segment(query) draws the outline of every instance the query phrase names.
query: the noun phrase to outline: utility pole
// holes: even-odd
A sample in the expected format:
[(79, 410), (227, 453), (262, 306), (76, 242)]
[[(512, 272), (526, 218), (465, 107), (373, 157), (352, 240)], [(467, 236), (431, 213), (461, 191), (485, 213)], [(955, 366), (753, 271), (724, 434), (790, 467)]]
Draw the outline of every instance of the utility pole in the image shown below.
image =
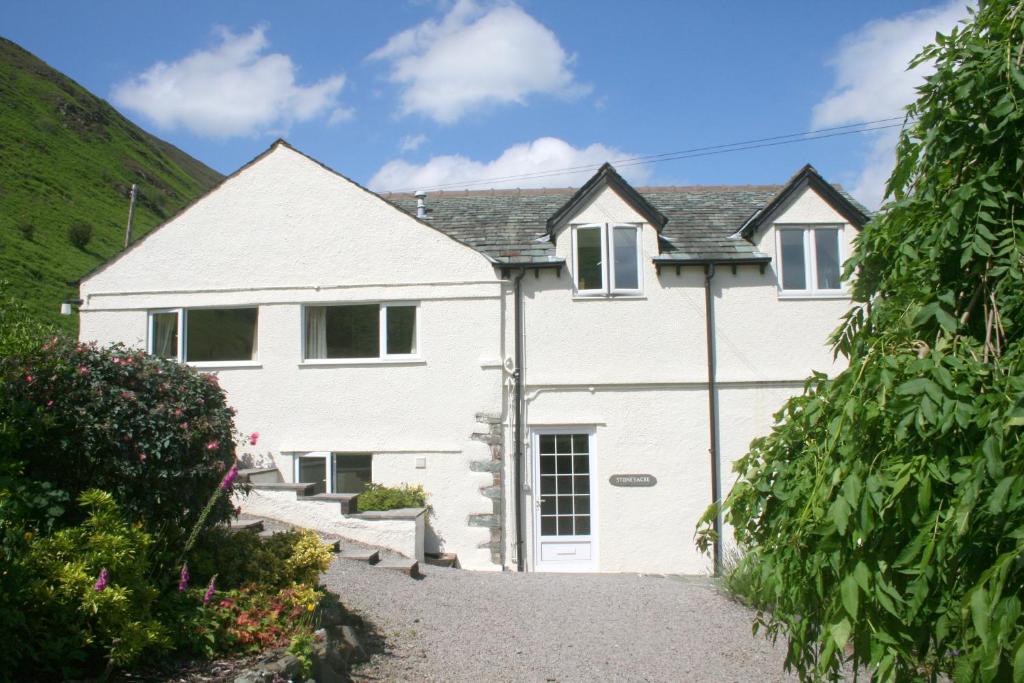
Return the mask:
[(128, 217), (124, 243), (124, 247), (127, 248), (131, 242), (133, 222), (134, 213), (137, 191), (137, 185), (132, 183), (130, 194), (130, 201)]

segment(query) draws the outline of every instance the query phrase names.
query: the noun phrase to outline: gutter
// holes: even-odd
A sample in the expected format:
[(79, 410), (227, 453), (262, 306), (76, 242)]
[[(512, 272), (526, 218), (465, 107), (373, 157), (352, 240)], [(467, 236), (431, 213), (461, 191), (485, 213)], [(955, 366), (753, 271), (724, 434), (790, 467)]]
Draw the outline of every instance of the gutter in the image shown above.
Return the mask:
[(527, 266), (522, 266), (514, 280), (514, 369), (513, 373), (514, 387), (514, 437), (515, 441), (514, 456), (514, 483), (515, 499), (516, 551), (517, 571), (525, 572), (525, 565), (523, 531), (524, 525), (522, 476), (523, 472), (523, 423), (525, 408), (523, 385), (523, 366), (522, 301), (522, 281), (526, 274)]
[(716, 367), (717, 359), (715, 334), (714, 301), (711, 284), (716, 272), (716, 263), (710, 262), (705, 264), (706, 337), (708, 369), (709, 434), (711, 474), (711, 502), (716, 508), (714, 518), (713, 572), (716, 577), (722, 574), (722, 514), (718, 507), (721, 502), (718, 396), (716, 382)]

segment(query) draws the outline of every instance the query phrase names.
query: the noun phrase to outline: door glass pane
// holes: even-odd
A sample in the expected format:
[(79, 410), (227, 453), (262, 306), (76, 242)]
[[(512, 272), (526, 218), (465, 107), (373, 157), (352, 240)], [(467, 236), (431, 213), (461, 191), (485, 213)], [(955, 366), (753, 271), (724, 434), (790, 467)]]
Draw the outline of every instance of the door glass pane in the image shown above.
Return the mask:
[(380, 354), (380, 317), (379, 304), (369, 305), (331, 306), (326, 308), (326, 358), (377, 358)]
[(334, 458), (334, 493), (360, 493), (364, 490), (366, 485), (372, 481), (372, 454), (347, 454), (335, 453)]
[(782, 274), (783, 280), (782, 289), (803, 290), (807, 288), (805, 269), (804, 246), (804, 234), (802, 230), (780, 230), (780, 242), (782, 254)]
[(255, 359), (258, 308), (234, 308), (232, 309), (197, 309), (186, 311), (186, 360), (199, 362), (208, 361), (239, 361)]
[(595, 227), (593, 228), (580, 228), (576, 230), (576, 242), (577, 250), (576, 257), (577, 285), (579, 290), (598, 290), (603, 288), (603, 282), (601, 252), (601, 228)]
[(540, 490), (539, 494), (540, 536), (585, 536), (590, 534), (590, 510), (589, 435), (585, 434), (543, 435), (538, 439), (539, 447)]
[(637, 269), (638, 259), (637, 251), (638, 247), (638, 229), (634, 227), (614, 227), (613, 232), (614, 272), (615, 281), (612, 287), (622, 290), (635, 290), (639, 289), (638, 273)]
[(151, 351), (154, 356), (177, 359), (178, 355), (178, 312), (173, 312), (152, 313), (152, 330)]
[(415, 342), (416, 306), (388, 306), (386, 310), (387, 344), (387, 355), (416, 354)]
[(326, 458), (322, 456), (304, 456), (299, 458), (298, 471), (298, 483), (310, 483), (317, 484), (313, 492), (318, 494), (326, 492)]
[(817, 289), (840, 289), (839, 234), (838, 229), (816, 229), (814, 233), (817, 274)]

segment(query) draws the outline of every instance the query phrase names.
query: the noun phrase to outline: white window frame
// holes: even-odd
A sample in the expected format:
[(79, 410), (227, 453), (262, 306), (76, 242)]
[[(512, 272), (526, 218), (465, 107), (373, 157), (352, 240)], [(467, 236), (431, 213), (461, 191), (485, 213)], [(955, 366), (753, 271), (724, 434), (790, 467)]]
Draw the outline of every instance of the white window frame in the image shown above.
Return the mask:
[(326, 471), (325, 485), (327, 494), (334, 494), (336, 486), (335, 477), (335, 459), (347, 455), (369, 455), (371, 459), (370, 472), (370, 479), (373, 480), (373, 453), (365, 452), (329, 451), (314, 451), (308, 452), (295, 453), (292, 458), (293, 469), (292, 478), (293, 482), (299, 483), (300, 461), (304, 458), (324, 458)]
[[(589, 223), (572, 225), (571, 230), (572, 238), (571, 242), (574, 292), (577, 297), (642, 297), (644, 276), (643, 265), (642, 223)], [(600, 229), (602, 288), (580, 289), (579, 284), (578, 243), (577, 232), (581, 229), (596, 229)], [(637, 288), (618, 288), (614, 286), (615, 278), (615, 262), (613, 246), (614, 228), (629, 228), (634, 230), (636, 238), (636, 250)]]
[[(817, 257), (815, 239), (815, 230), (835, 230), (837, 234), (837, 255), (841, 275), (842, 265), (845, 261), (845, 226), (841, 224), (775, 224), (775, 242), (777, 273), (777, 285), (780, 298), (847, 298), (848, 292), (846, 284), (841, 278), (839, 287), (834, 289), (822, 289), (817, 286)], [(805, 289), (784, 289), (784, 262), (782, 250), (782, 233), (788, 231), (801, 231), (803, 239)]]
[[(177, 313), (178, 336), (177, 355), (175, 360), (193, 367), (201, 368), (220, 367), (255, 367), (260, 365), (259, 356), (260, 351), (259, 338), (259, 315), (260, 306), (251, 304), (223, 306), (204, 306), (152, 309), (147, 311), (148, 325), (147, 353), (153, 354), (154, 329), (153, 315), (163, 313)], [(189, 310), (211, 310), (248, 309), (257, 309), (257, 317), (255, 333), (256, 358), (246, 360), (224, 361), (186, 361), (185, 357), (187, 346), (187, 328), (186, 317)]]
[[(420, 333), (421, 317), (421, 306), (419, 301), (334, 301), (330, 302), (307, 302), (302, 305), (300, 335), (301, 365), (349, 365), (387, 363), (417, 363), (422, 361), (421, 337)], [(378, 328), (379, 338), (378, 355), (364, 358), (307, 358), (307, 313), (309, 307), (338, 307), (375, 305), (379, 308)], [(409, 354), (387, 354), (387, 309), (391, 307), (415, 307), (415, 324), (413, 332), (413, 347), (416, 352)]]

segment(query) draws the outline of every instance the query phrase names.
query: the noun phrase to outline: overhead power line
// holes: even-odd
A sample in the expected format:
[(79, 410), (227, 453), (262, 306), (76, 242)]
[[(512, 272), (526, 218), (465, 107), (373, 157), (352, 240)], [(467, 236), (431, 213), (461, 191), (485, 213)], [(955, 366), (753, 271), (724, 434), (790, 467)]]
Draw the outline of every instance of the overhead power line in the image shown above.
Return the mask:
[[(729, 153), (863, 133), (901, 127), (907, 119), (903, 116), (895, 116), (871, 121), (735, 142), (687, 149), (657, 154), (629, 157), (612, 161), (613, 165), (620, 168)], [(410, 192), (416, 190), (432, 191), (454, 188), (460, 189), (494, 183), (550, 177), (583, 171), (595, 171), (602, 164), (586, 164), (570, 167), (480, 179), (444, 183), (430, 186), (400, 189), (391, 192)]]

